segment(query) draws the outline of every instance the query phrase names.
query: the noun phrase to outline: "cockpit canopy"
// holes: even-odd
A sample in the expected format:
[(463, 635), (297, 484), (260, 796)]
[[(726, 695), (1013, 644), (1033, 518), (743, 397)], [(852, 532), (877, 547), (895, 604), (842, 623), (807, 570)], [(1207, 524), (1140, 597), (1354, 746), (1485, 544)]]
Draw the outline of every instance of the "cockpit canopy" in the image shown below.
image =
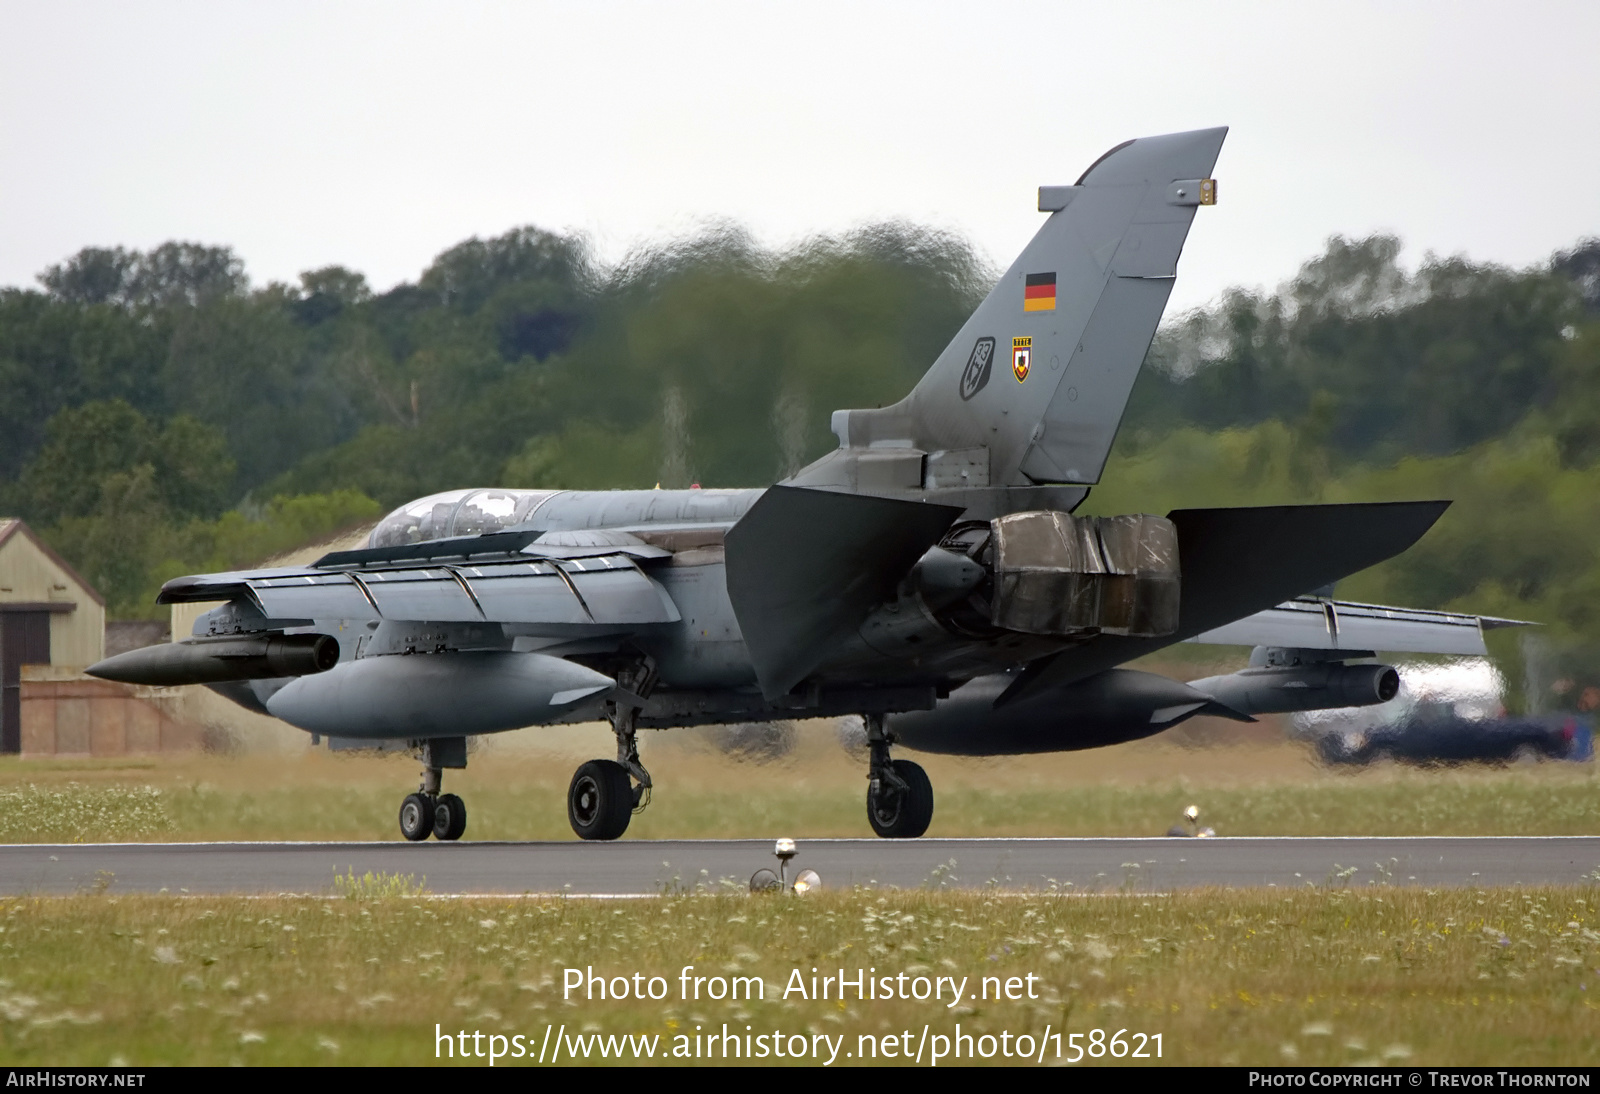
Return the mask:
[(529, 519), (538, 506), (559, 491), (477, 488), (448, 491), (417, 499), (393, 511), (382, 520), (369, 536), (367, 546), (371, 548), (397, 546), (445, 538), (495, 532), (518, 525)]

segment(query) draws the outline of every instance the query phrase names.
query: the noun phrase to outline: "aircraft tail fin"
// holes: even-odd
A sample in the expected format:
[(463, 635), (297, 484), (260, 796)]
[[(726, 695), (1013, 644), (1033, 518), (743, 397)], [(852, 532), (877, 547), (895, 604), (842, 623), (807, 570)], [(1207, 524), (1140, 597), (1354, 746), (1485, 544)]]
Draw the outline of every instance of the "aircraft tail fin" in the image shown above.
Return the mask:
[(841, 447), (797, 474), (789, 484), (880, 493), (1097, 483), (1135, 380), (1174, 283), (1176, 263), (1198, 205), (1214, 203), (1217, 188), (1210, 175), (1227, 129), (1217, 128), (1131, 140), (1105, 154), (1072, 186), (1041, 187), (1039, 208), (1052, 214), (908, 397), (885, 409), (836, 411), (832, 422)]

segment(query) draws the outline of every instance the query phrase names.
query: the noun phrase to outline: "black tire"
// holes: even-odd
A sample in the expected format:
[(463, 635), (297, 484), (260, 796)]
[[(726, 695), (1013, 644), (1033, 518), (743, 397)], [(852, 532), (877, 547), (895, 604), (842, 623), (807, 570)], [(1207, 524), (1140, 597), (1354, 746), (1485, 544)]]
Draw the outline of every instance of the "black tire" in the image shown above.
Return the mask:
[(427, 796), (420, 793), (414, 793), (403, 799), (399, 814), (399, 824), (402, 835), (409, 841), (425, 841), (434, 829), (434, 804)]
[(867, 807), (869, 822), (877, 835), (886, 838), (914, 838), (922, 836), (931, 822), (934, 804), (931, 783), (921, 766), (909, 760), (897, 759), (892, 761), (893, 770), (906, 785), (905, 791), (882, 784), (876, 799), (869, 788)]
[(581, 765), (577, 770), (569, 787), (568, 801), (569, 821), (575, 833), (584, 840), (613, 840), (623, 835), (630, 821), (634, 804), (634, 793), (627, 771), (618, 762), (607, 760), (593, 760)]
[(452, 841), (459, 840), (465, 831), (467, 818), (464, 802), (459, 796), (452, 794), (444, 794), (438, 798), (434, 808), (432, 832), (437, 840)]

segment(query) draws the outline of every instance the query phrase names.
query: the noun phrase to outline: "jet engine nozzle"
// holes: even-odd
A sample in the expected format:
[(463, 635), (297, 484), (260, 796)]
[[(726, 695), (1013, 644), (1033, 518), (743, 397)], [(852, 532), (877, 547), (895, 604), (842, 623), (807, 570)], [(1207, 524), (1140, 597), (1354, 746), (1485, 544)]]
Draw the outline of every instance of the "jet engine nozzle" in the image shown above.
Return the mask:
[(912, 572), (914, 584), (930, 610), (938, 611), (965, 597), (981, 584), (988, 574), (983, 566), (964, 555), (939, 547), (931, 547), (918, 561)]
[(330, 670), (340, 661), (339, 643), (331, 636), (316, 634), (264, 634), (187, 640), (136, 649), (100, 661), (86, 670), (89, 675), (113, 681), (148, 686), (173, 686), (313, 675)]
[(1399, 688), (1399, 675), (1393, 667), (1380, 664), (1346, 665), (1332, 660), (1284, 667), (1253, 667), (1231, 674), (1191, 681), (1190, 686), (1229, 707), (1248, 714), (1287, 713), (1379, 704), (1394, 698)]

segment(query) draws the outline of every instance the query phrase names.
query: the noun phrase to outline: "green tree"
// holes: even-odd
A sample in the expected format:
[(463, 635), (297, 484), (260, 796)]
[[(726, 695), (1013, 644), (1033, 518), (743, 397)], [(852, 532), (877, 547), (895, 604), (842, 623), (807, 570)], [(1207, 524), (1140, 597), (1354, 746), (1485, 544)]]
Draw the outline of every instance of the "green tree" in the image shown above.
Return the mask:
[[(17, 491), (22, 513), (45, 525), (69, 517), (86, 517), (102, 503), (105, 484), (110, 478), (139, 472), (142, 485), (136, 493), (146, 497), (175, 519), (216, 515), (228, 499), (234, 471), (226, 440), (219, 431), (182, 414), (161, 427), (122, 400), (107, 400), (65, 409), (53, 416), (47, 426), (48, 441), (24, 471)], [(119, 497), (128, 490), (118, 487)]]
[(1445, 454), (1502, 435), (1530, 411), (1560, 403), (1564, 390), (1557, 373), (1564, 331), (1581, 312), (1581, 287), (1562, 271), (1538, 268), (1519, 271), (1429, 255), (1413, 276), (1398, 266), (1399, 240), (1387, 235), (1355, 241), (1334, 237), (1323, 255), (1305, 264), (1297, 277), (1271, 295), (1233, 291), (1216, 306), (1182, 316), (1160, 334), (1135, 392), (1126, 428), (1133, 442), (1183, 421), (1209, 428), (1250, 425), (1276, 417), (1296, 428), (1316, 415), (1332, 450), (1341, 458), (1384, 462), (1409, 454)]

